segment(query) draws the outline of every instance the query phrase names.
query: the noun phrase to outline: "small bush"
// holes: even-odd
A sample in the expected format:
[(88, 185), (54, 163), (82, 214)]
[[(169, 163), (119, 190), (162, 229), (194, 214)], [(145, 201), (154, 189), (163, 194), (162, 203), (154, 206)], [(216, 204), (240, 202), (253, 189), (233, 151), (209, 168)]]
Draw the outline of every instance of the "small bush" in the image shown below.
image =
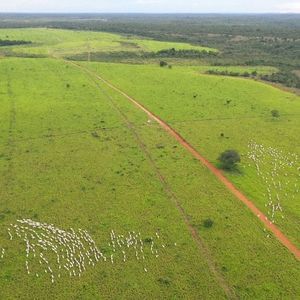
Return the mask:
[(280, 114), (278, 110), (275, 109), (271, 111), (271, 113), (272, 117), (277, 118), (281, 117), (280, 116)]
[(214, 222), (213, 221), (212, 219), (208, 218), (209, 219), (205, 219), (203, 222), (203, 226), (206, 228), (211, 228), (212, 227)]
[(221, 163), (221, 165), (222, 169), (229, 170), (230, 170), (236, 167), (236, 164), (240, 162), (241, 161), (240, 156), (238, 152), (234, 150), (227, 150), (222, 153), (221, 154), (218, 159)]
[(150, 237), (144, 239), (145, 244), (146, 243), (151, 243), (153, 241), (152, 238), (148, 238)]
[(171, 283), (171, 279), (167, 277), (162, 277), (158, 279), (158, 282), (165, 285), (170, 285)]
[(160, 67), (165, 67), (169, 64), (168, 63), (164, 61), (160, 61)]
[(91, 135), (95, 138), (99, 138), (100, 137), (98, 133), (96, 132), (92, 132)]

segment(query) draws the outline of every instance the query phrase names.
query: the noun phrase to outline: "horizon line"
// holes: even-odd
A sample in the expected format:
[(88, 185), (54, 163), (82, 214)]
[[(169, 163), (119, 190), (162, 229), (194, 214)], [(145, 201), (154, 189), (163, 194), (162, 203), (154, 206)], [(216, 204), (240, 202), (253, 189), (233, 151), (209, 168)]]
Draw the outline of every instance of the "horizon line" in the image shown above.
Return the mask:
[(207, 14), (205, 15), (211, 14), (226, 15), (230, 14), (235, 15), (253, 15), (274, 14), (296, 15), (300, 15), (300, 12), (290, 12), (286, 11), (278, 12), (273, 11), (267, 12), (87, 12), (82, 11), (66, 12), (60, 11), (56, 12), (52, 11), (46, 12), (40, 11), (42, 12), (35, 11), (31, 12), (27, 11), (20, 11), (16, 12), (10, 11), (0, 11), (0, 14), (89, 14), (94, 15), (99, 14), (112, 14), (110, 15), (117, 14), (132, 14), (165, 15), (182, 15), (186, 14), (191, 15), (201, 15)]

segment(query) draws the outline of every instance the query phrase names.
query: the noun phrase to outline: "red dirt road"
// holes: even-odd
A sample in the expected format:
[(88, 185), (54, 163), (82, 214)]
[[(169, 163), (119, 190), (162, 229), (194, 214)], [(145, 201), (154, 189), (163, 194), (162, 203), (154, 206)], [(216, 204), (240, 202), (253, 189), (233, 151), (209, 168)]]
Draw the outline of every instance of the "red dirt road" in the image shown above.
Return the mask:
[[(150, 111), (144, 106), (127, 94), (115, 86), (105, 79), (87, 69), (86, 70), (94, 75), (98, 79), (103, 82), (108, 86), (122, 95), (130, 101), (136, 106), (147, 114), (150, 118), (154, 120), (166, 131), (172, 136), (185, 148), (198, 160), (210, 170), (231, 192), (241, 201), (259, 218), (269, 231), (271, 231), (278, 240), (300, 261), (300, 250), (280, 231), (278, 227), (274, 224), (255, 206), (253, 202), (248, 199), (243, 193), (234, 186), (232, 182), (223, 175), (223, 173), (207, 160), (189, 143), (177, 132), (169, 125), (160, 118)], [(83, 68), (82, 66), (75, 64), (75, 65)]]

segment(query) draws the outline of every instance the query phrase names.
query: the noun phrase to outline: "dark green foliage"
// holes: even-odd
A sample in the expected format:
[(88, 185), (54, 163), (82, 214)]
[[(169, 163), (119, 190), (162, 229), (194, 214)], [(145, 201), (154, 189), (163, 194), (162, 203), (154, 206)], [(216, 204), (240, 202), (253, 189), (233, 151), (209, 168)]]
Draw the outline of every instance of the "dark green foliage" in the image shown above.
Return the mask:
[(213, 221), (212, 219), (208, 218), (209, 219), (205, 219), (203, 222), (203, 226), (206, 228), (211, 228), (212, 227), (214, 222)]
[(31, 44), (31, 42), (30, 41), (16, 40), (1, 40), (0, 38), (0, 47), (3, 46), (1, 47), (7, 46), (22, 45), (27, 44)]
[(92, 132), (91, 135), (95, 138), (99, 138), (100, 137), (98, 133), (96, 132)]
[(144, 239), (145, 244), (146, 243), (151, 243), (153, 241), (152, 238), (148, 238), (150, 237)]
[(238, 163), (241, 161), (239, 153), (235, 150), (227, 150), (222, 153), (221, 154), (218, 159), (219, 160), (221, 164), (221, 168), (227, 170), (231, 170), (235, 168), (237, 163)]
[(164, 67), (168, 65), (168, 63), (164, 61), (160, 61), (159, 65), (161, 66), (159, 67)]
[(162, 277), (158, 279), (158, 282), (161, 284), (166, 285), (170, 285), (171, 283), (171, 279), (167, 277)]
[(252, 75), (253, 77), (256, 76), (257, 72), (256, 71), (251, 73), (251, 74), (247, 72), (243, 72), (243, 73), (236, 72), (224, 70), (223, 71), (215, 70), (211, 69), (206, 72), (208, 74), (214, 75), (231, 76), (235, 77), (239, 76), (244, 77), (250, 77)]
[[(273, 66), (279, 68), (281, 73), (265, 76), (261, 79), (283, 84), (289, 87), (300, 87), (300, 79), (295, 76), (292, 71), (300, 68), (299, 50), (300, 46), (299, 32), (300, 28), (300, 15), (290, 15), (207, 15), (201, 14), (181, 15), (119, 15), (92, 14), (88, 15), (60, 16), (52, 16), (45, 19), (41, 18), (37, 21), (38, 15), (28, 21), (28, 17), (11, 15), (0, 23), (0, 27), (45, 27), (69, 29), (113, 32), (131, 36), (133, 35), (165, 41), (183, 42), (220, 49), (219, 53), (203, 51), (167, 49), (154, 53), (136, 53), (124, 52), (120, 53), (92, 54), (91, 61), (118, 61), (126, 59), (141, 63), (146, 59), (157, 58), (173, 58), (200, 59), (203, 64), (228, 66), (233, 65), (256, 66), (256, 65)], [(218, 75), (253, 77), (259, 76), (255, 71), (250, 74), (246, 72), (241, 74), (233, 72)], [(86, 60), (87, 55), (80, 54), (74, 59), (79, 60)]]
[(172, 49), (167, 49), (159, 51), (155, 53), (147, 54), (149, 55), (146, 56), (155, 58), (157, 57), (161, 57), (172, 58), (170, 57), (179, 58), (201, 58), (209, 56), (215, 56), (218, 54), (217, 53), (213, 51), (209, 51), (203, 50), (202, 51), (196, 50), (177, 50), (174, 48), (170, 48)]
[(278, 110), (275, 109), (271, 111), (271, 113), (272, 117), (277, 118), (281, 117), (280, 116), (280, 114)]
[(300, 80), (297, 76), (290, 72), (285, 71), (281, 71), (281, 72), (270, 74), (272, 75), (265, 75), (261, 76), (261, 79), (264, 80), (276, 83), (280, 83), (285, 85), (289, 87), (298, 88), (300, 88)]

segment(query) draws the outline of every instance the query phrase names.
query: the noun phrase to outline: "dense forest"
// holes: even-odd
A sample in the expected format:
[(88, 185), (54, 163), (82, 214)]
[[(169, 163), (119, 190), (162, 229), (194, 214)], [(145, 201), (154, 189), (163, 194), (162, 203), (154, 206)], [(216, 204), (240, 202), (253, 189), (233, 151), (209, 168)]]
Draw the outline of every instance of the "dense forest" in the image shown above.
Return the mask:
[[(145, 54), (144, 58), (166, 57), (191, 58), (201, 59), (203, 63), (214, 65), (267, 65), (279, 68), (280, 73), (263, 77), (264, 80), (281, 83), (291, 87), (300, 87), (300, 79), (295, 73), (300, 67), (300, 15), (287, 14), (277, 15), (273, 14), (261, 15), (228, 15), (206, 14), (153, 15), (131, 14), (105, 14), (43, 15), (1, 14), (0, 19), (0, 28), (15, 27), (42, 27), (113, 32), (128, 35), (133, 35), (167, 41), (186, 42), (220, 49), (219, 55), (185, 51), (175, 51), (170, 49), (157, 53)], [(103, 54), (96, 55), (97, 59), (109, 60), (110, 56), (114, 60), (126, 57), (126, 52), (111, 55)], [(128, 54), (128, 59), (132, 58), (133, 54)]]

